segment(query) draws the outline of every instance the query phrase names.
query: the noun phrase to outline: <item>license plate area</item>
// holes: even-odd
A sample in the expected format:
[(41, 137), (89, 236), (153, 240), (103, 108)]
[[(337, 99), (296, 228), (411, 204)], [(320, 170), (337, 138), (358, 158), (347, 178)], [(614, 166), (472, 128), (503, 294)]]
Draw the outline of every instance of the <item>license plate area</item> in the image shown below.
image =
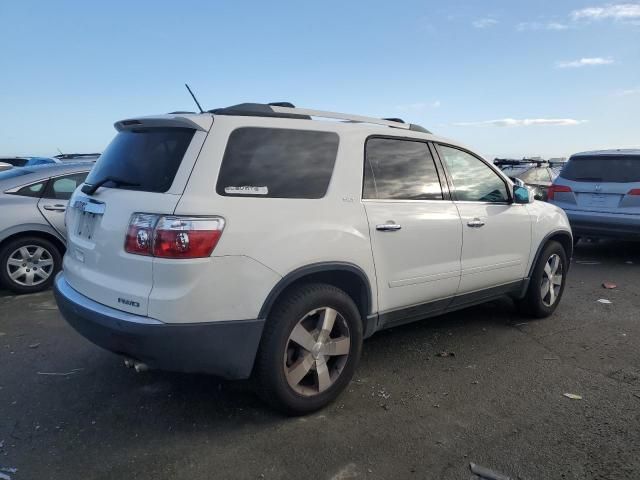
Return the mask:
[(76, 213), (76, 219), (74, 233), (77, 237), (88, 240), (93, 240), (96, 225), (100, 220), (105, 210), (105, 204), (101, 202), (97, 202), (91, 199), (85, 198), (80, 198), (75, 201), (73, 207)]
[(595, 193), (591, 194), (590, 201), (590, 205), (595, 206), (603, 206), (606, 204), (607, 200), (607, 196), (603, 194), (599, 194)]

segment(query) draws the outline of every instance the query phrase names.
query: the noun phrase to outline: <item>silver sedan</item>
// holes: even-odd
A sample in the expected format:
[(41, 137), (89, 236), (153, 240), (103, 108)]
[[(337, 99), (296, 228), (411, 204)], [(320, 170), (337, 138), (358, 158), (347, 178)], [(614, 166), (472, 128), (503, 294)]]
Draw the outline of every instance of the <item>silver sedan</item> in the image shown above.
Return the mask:
[(17, 293), (29, 293), (42, 290), (50, 286), (56, 273), (60, 270), (66, 243), (65, 239), (66, 235), (64, 216), (68, 201), (74, 190), (83, 182), (93, 165), (93, 161), (68, 163), (16, 168), (0, 172), (0, 285)]

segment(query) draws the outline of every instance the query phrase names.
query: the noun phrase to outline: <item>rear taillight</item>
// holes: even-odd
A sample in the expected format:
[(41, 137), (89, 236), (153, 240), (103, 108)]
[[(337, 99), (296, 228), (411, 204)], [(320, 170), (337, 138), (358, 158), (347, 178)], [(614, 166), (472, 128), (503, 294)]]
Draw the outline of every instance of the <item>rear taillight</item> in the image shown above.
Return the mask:
[(221, 237), (225, 222), (222, 217), (196, 217), (164, 216), (149, 214), (135, 213), (131, 218), (125, 241), (125, 251), (134, 254), (177, 259), (209, 257)]
[(553, 200), (556, 193), (563, 193), (572, 192), (572, 190), (569, 186), (552, 184), (549, 188), (548, 191), (547, 199), (549, 200)]
[(635, 188), (637, 189), (631, 189), (627, 194), (627, 195), (640, 196), (640, 188)]

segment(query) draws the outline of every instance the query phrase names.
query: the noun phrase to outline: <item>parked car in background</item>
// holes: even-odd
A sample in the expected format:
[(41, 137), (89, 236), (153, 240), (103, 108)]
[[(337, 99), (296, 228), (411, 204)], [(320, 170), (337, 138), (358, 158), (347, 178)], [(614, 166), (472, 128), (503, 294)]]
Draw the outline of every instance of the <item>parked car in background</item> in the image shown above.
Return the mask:
[(585, 152), (576, 154), (571, 157), (549, 190), (549, 201), (565, 210), (571, 224), (575, 241), (581, 236), (598, 237), (640, 238), (640, 149), (620, 149)]
[(558, 172), (551, 166), (549, 162), (542, 160), (531, 160), (525, 159), (521, 160), (499, 159), (495, 159), (494, 164), (498, 166), (508, 177), (517, 178), (523, 181), (526, 185), (530, 187), (534, 195), (537, 200), (547, 200), (547, 192), (549, 187), (557, 176)]
[(0, 285), (17, 293), (29, 293), (39, 291), (50, 286), (57, 271), (61, 268), (62, 258), (66, 246), (64, 216), (68, 201), (76, 187), (83, 182), (92, 166), (90, 163), (70, 163), (52, 164), (29, 167), (16, 167), (0, 173)]
[(81, 153), (64, 154), (60, 154), (53, 157), (60, 161), (80, 161), (84, 160), (89, 161), (96, 161), (100, 157), (100, 153), (91, 153), (79, 154)]
[(241, 104), (200, 114), (171, 114), (117, 121), (117, 135), (99, 159), (83, 186), (73, 194), (67, 219), (69, 247), (53, 287), (58, 305), (69, 324), (95, 344), (124, 356), (128, 366), (205, 373), (239, 379), (255, 375), (262, 398), (289, 414), (305, 414), (323, 407), (347, 387), (359, 360), (363, 340), (377, 331), (508, 295), (514, 298), (524, 314), (540, 318), (551, 315), (561, 300), (572, 250), (572, 235), (563, 210), (543, 202), (534, 202), (528, 189), (515, 185), (493, 165), (456, 142), (438, 137), (421, 127), (393, 119), (380, 119), (295, 108), (281, 104)]
[(13, 168), (13, 167), (14, 166), (9, 163), (4, 162), (0, 161), (0, 172), (6, 170)]
[(29, 167), (39, 165), (60, 163), (60, 161), (54, 158), (46, 157), (0, 157), (0, 162), (7, 163), (15, 167)]

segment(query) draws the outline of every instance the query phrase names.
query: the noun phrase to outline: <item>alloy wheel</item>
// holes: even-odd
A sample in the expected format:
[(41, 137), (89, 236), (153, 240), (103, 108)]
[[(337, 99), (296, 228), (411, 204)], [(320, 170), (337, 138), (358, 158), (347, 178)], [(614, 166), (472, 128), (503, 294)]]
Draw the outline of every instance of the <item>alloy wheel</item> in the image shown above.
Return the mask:
[(337, 380), (345, 366), (349, 357), (351, 344), (348, 325), (342, 315), (333, 308), (323, 307), (311, 311), (298, 321), (288, 338), (284, 356), (284, 371), (288, 384), (296, 393), (306, 396), (316, 395), (328, 389)]
[(552, 254), (545, 264), (540, 287), (542, 301), (545, 306), (550, 307), (557, 301), (562, 286), (563, 278), (563, 266), (561, 258), (558, 254)]
[(41, 246), (35, 245), (24, 245), (12, 252), (7, 259), (6, 267), (9, 278), (18, 285), (30, 287), (39, 285), (46, 281), (52, 275), (54, 268), (54, 262), (53, 257), (47, 249)]

